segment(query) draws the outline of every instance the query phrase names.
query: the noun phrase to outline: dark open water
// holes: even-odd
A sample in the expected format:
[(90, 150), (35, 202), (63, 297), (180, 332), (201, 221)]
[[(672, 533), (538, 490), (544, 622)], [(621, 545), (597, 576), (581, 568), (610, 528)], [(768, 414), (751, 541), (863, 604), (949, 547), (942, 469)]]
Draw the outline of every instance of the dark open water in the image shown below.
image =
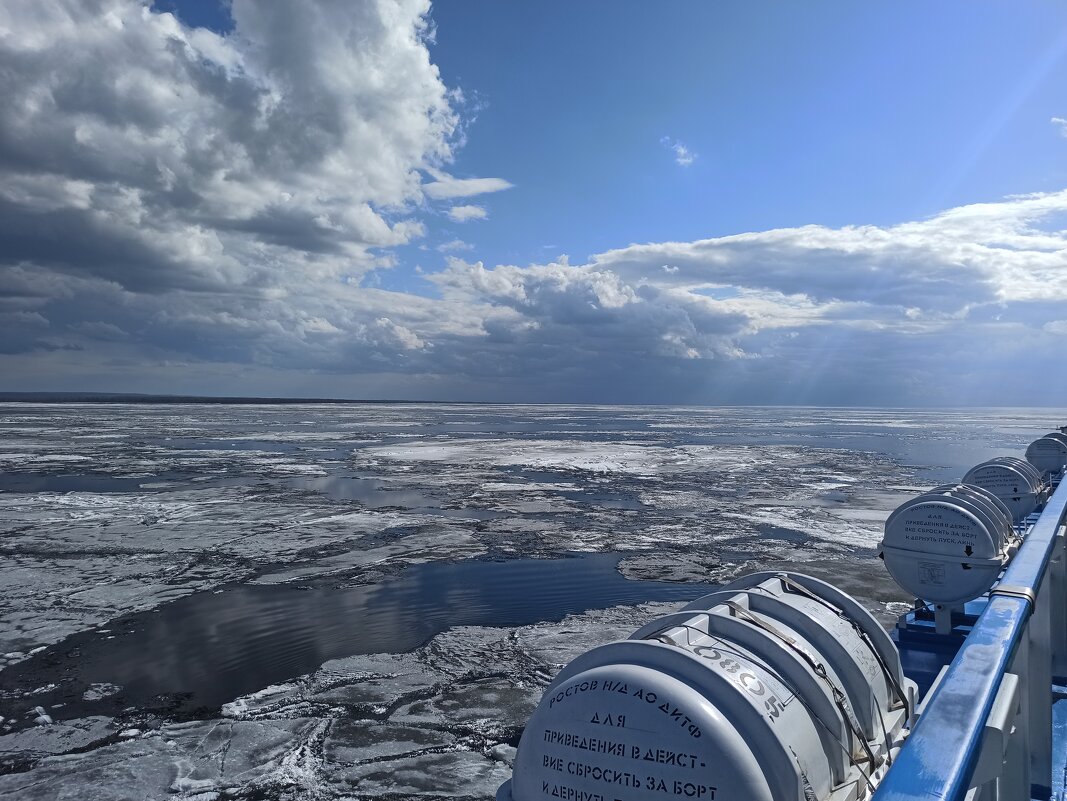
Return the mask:
[[(70, 717), (116, 710), (131, 705), (181, 715), (216, 713), (222, 704), (242, 695), (311, 671), (329, 659), (368, 653), (404, 653), (423, 645), (435, 635), (455, 626), (521, 626), (587, 610), (648, 601), (689, 601), (709, 592), (711, 585), (626, 580), (616, 569), (618, 554), (588, 554), (562, 559), (519, 559), (503, 562), (471, 560), (413, 565), (396, 578), (374, 586), (322, 589), (237, 584), (221, 591), (196, 593), (155, 609), (110, 623), (108, 636), (93, 632), (72, 636), (59, 645), (0, 673), (0, 689), (58, 684), (59, 690), (35, 696), (37, 704), (66, 704), (57, 716)], [(122, 693), (96, 702), (85, 702), (80, 696), (92, 682), (121, 685)]]

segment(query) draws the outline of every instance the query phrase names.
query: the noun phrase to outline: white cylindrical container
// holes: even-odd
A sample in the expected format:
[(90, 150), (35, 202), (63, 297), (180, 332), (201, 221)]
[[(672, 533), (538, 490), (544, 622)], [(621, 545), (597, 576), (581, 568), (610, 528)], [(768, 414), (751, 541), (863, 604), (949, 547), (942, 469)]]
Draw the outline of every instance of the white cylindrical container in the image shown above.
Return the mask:
[(923, 600), (945, 604), (956, 604), (978, 597), (992, 586), (1008, 559), (1016, 538), (1009, 509), (989, 491), (972, 485), (964, 484), (939, 487), (903, 503), (887, 518), (880, 552), (890, 573), (901, 587)]
[(890, 750), (898, 743), (909, 712), (910, 683), (904, 678), (895, 646), (877, 621), (853, 599), (817, 579), (797, 574), (760, 573), (738, 581), (640, 629), (630, 639), (592, 649), (565, 667), (546, 691), (519, 743), (512, 780), (501, 787), (497, 801), (549, 801), (559, 799), (638, 801), (661, 798), (791, 801), (866, 797), (885, 768)]
[(1025, 472), (1039, 482), (1042, 481), (1042, 474), (1031, 463), (1024, 459), (1016, 457), (1005, 456), (991, 458), (988, 463), (1002, 463), (1012, 465)]
[(1032, 442), (1026, 450), (1026, 459), (1045, 475), (1062, 472), (1067, 464), (1067, 443), (1056, 437), (1047, 435)]
[(1035, 510), (1043, 498), (1044, 484), (1037, 470), (1031, 465), (1021, 460), (1008, 461), (1001, 459), (993, 459), (975, 466), (963, 477), (963, 482), (981, 487), (992, 493), (1008, 507), (1015, 522), (1020, 521)]

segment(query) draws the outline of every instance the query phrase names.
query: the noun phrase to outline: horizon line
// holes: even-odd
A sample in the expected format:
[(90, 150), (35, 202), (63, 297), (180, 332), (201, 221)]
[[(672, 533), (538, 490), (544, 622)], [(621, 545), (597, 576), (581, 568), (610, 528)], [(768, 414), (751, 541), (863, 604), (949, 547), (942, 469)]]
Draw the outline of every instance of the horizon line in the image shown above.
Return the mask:
[(1020, 406), (1016, 405), (964, 405), (888, 406), (853, 404), (838, 405), (834, 404), (786, 403), (773, 404), (759, 403), (737, 404), (653, 402), (635, 403), (614, 403), (602, 401), (502, 401), (480, 400), (438, 400), (393, 398), (373, 399), (284, 396), (264, 396), (204, 395), (171, 393), (51, 391), (0, 391), (0, 403), (23, 403), (58, 404), (63, 403), (189, 405), (299, 405), (303, 404), (334, 405), (354, 404), (365, 405), (412, 405), (421, 404), (444, 405), (543, 406), (589, 406), (711, 408), (810, 408), (833, 409), (949, 410), (958, 409), (1061, 409), (1066, 407), (1049, 405)]

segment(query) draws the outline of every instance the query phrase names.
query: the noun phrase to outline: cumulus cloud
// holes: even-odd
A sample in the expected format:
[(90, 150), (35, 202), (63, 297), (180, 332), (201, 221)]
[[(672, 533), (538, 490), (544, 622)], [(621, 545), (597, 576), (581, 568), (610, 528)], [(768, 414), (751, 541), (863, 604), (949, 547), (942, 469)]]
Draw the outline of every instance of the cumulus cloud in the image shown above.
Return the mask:
[[(1067, 306), (1067, 233), (1057, 227), (1067, 210), (1067, 191), (1018, 197), (952, 209), (926, 220), (882, 228), (805, 226), (696, 241), (633, 245), (594, 256), (587, 265), (486, 266), (453, 258), (447, 270), (431, 277), (446, 299), (459, 303), (488, 303), (499, 315), (486, 329), (487, 342), (508, 342), (507, 358), (554, 366), (551, 374), (570, 375), (580, 366), (586, 385), (623, 386), (632, 376), (643, 375), (673, 397), (738, 402), (761, 398), (770, 402), (895, 402), (964, 403), (979, 397), (990, 403), (1016, 375), (1057, 357), (1063, 309)], [(1000, 377), (975, 387), (980, 376)], [(494, 354), (484, 353), (482, 365), (491, 364)]]
[(612, 272), (568, 265), (567, 261), (525, 268), (503, 266), (488, 271), (482, 264), (451, 259), (448, 269), (431, 277), (447, 298), (458, 300), (480, 300), (515, 311), (522, 321), (508, 336), (518, 336), (541, 347), (551, 343), (563, 349), (579, 348), (600, 341), (602, 347), (590, 349), (600, 359), (632, 358), (635, 354), (693, 359), (740, 355), (729, 337), (747, 328), (748, 320), (744, 314), (720, 309), (706, 298), (649, 285), (632, 286)]
[(477, 219), (486, 219), (488, 215), (487, 209), (476, 205), (461, 205), (451, 207), (447, 212), (448, 216), (455, 222), (464, 222)]
[(675, 163), (682, 167), (688, 167), (692, 165), (698, 156), (698, 155), (681, 142), (665, 135), (660, 141), (663, 146), (673, 153)]
[(7, 107), (0, 123), (0, 167), (4, 192), (2, 251), (61, 271), (93, 274), (135, 288), (262, 286), (271, 279), (262, 263), (292, 257), (359, 269), (369, 266), (368, 249), (404, 243), (421, 230), (402, 211), (420, 197), (419, 170), (447, 158), (457, 119), (424, 44), (426, 0), (351, 3), (325, 0), (296, 7), (237, 0), (231, 6), (236, 31), (227, 37), (181, 25), (171, 14), (155, 13), (133, 0), (25, 0), (4, 4), (0, 18), (0, 87)]
[[(349, 338), (358, 354), (421, 342), (387, 306), (397, 301), (417, 317), (418, 301), (359, 292), (361, 277), (394, 263), (389, 249), (422, 236), (423, 175), (430, 172), (448, 187), (453, 180), (439, 169), (451, 159), (461, 122), (427, 48), (429, 0), (316, 0), (298, 6), (237, 0), (228, 5), (235, 26), (228, 36), (186, 26), (169, 13), (158, 13), (137, 0), (13, 0), (0, 6), (0, 91), (6, 110), (0, 117), (0, 313), (0, 332), (11, 351), (82, 347), (85, 341), (137, 342), (145, 359), (182, 351), (194, 359), (272, 362), (278, 364), (337, 363), (322, 344), (331, 337)], [(469, 194), (481, 178), (456, 182), (448, 196)], [(488, 190), (507, 183), (487, 178)]]
[(1057, 129), (1061, 136), (1067, 138), (1067, 119), (1059, 117), (1052, 117), (1050, 121)]

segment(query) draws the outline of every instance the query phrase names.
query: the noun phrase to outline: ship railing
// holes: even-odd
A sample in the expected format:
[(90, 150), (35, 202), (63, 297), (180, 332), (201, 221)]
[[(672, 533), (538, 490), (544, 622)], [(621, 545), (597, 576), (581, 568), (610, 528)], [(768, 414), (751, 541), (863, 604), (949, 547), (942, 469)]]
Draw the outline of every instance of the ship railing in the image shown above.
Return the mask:
[(1066, 721), (1058, 721), (1059, 735), (1054, 739), (1053, 704), (1067, 704), (1067, 583), (1065, 563), (1065, 523), (1067, 519), (1067, 484), (1066, 480), (1050, 498), (999, 582), (989, 593), (988, 601), (953, 661), (944, 669), (924, 699), (913, 729), (871, 801), (1027, 801), (1031, 799), (1067, 800), (1064, 784), (1064, 760), (1067, 755)]

